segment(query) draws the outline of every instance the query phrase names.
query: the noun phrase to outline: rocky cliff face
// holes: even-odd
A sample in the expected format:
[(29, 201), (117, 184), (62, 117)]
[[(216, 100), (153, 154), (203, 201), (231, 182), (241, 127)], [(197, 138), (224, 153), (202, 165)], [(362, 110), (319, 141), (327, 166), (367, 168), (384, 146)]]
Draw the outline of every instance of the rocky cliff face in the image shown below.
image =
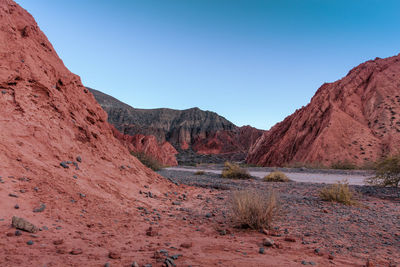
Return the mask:
[(98, 102), (107, 113), (109, 122), (125, 135), (133, 136), (137, 134), (148, 135), (153, 135), (157, 138), (158, 142), (163, 142), (167, 141), (179, 150), (185, 150), (190, 148), (201, 154), (215, 154), (244, 159), (250, 146), (263, 132), (250, 126), (238, 127), (224, 118), (213, 112), (201, 110), (197, 108), (193, 108), (185, 110), (159, 109), (135, 109), (108, 95), (96, 90), (88, 88), (93, 94)]
[[(79, 77), (71, 73), (64, 65), (30, 14), (11, 0), (0, 0), (0, 177), (0, 207), (2, 220), (7, 220), (0, 225), (2, 234), (10, 230), (9, 225), (13, 216), (23, 217), (39, 227), (55, 225), (55, 221), (66, 232), (57, 234), (67, 242), (85, 244), (81, 247), (88, 247), (91, 241), (76, 241), (78, 237), (67, 236), (67, 233), (84, 232), (86, 237), (92, 233), (87, 226), (94, 222), (104, 226), (123, 217), (126, 212), (132, 212), (129, 218), (139, 217), (136, 211), (127, 209), (123, 202), (127, 203), (135, 201), (142, 196), (137, 192), (145, 185), (152, 184), (152, 192), (161, 195), (170, 184), (143, 165), (127, 151), (113, 135), (111, 128), (107, 121), (107, 116), (92, 95), (82, 84)], [(29, 253), (22, 257), (17, 251), (21, 240), (9, 240), (0, 244), (0, 264), (8, 266), (43, 265), (43, 258), (50, 259), (55, 252), (43, 251), (39, 254), (34, 245)], [(59, 258), (51, 261), (50, 265), (63, 265), (74, 266), (84, 264), (82, 260), (68, 258), (68, 250), (65, 255), (57, 254)], [(48, 234), (42, 232), (37, 240), (50, 244), (52, 239)], [(17, 210), (14, 207), (17, 202), (21, 208)], [(9, 196), (12, 192), (18, 199)], [(139, 222), (134, 226), (141, 227)]]
[(129, 151), (136, 152), (141, 152), (155, 159), (160, 163), (165, 166), (177, 166), (178, 164), (175, 154), (179, 154), (174, 147), (170, 143), (165, 141), (160, 145), (154, 135), (150, 135), (146, 136), (141, 134), (137, 134), (132, 136), (123, 134), (117, 130), (114, 126), (111, 126), (113, 131), (114, 137), (121, 141), (123, 145), (127, 147)]
[(298, 110), (293, 114), (264, 133), (250, 149), (247, 159), (248, 163), (263, 165), (281, 165), (286, 163), (303, 162), (317, 162), (327, 165), (338, 162), (348, 161), (360, 165), (373, 161), (384, 155), (399, 150), (400, 140), (400, 55), (390, 58), (373, 60), (366, 62), (351, 70), (346, 77), (336, 82), (322, 85), (307, 106)]

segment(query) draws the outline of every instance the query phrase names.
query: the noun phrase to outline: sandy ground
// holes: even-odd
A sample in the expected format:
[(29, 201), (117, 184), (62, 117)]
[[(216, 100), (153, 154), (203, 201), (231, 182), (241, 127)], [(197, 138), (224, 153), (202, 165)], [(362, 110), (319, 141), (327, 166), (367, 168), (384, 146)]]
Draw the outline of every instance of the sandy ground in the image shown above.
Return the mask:
[[(298, 182), (321, 183), (325, 183), (329, 184), (346, 181), (351, 185), (365, 185), (365, 179), (374, 175), (367, 172), (344, 172), (338, 171), (335, 173), (329, 173), (326, 171), (311, 173), (306, 171), (296, 172), (296, 170), (289, 171), (281, 170), (292, 180)], [(196, 168), (190, 167), (171, 167), (167, 170), (182, 171), (187, 171), (192, 172), (203, 171), (217, 174), (221, 174), (222, 167), (207, 168), (201, 167)], [(249, 173), (253, 176), (258, 178), (262, 178), (270, 173), (271, 171), (264, 168), (249, 168)]]

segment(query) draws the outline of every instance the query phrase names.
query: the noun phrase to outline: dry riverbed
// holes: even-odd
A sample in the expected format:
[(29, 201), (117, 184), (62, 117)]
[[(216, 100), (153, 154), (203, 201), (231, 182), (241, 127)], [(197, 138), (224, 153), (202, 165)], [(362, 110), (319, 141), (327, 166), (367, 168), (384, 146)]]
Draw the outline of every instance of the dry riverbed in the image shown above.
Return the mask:
[[(336, 170), (324, 169), (320, 170), (316, 169), (296, 168), (279, 168), (257, 167), (249, 167), (247, 169), (252, 176), (256, 178), (262, 178), (274, 170), (278, 170), (283, 172), (292, 180), (298, 182), (323, 183), (335, 183), (341, 181), (347, 181), (351, 185), (365, 185), (365, 179), (374, 176), (374, 173), (370, 171), (356, 170)], [(203, 171), (208, 173), (217, 174), (221, 174), (223, 167), (222, 165), (211, 165), (207, 166), (193, 167), (183, 166), (173, 167), (167, 168), (167, 170), (188, 172), (192, 172)]]
[[(219, 192), (218, 196), (223, 200), (220, 206), (214, 206), (215, 212), (229, 214), (229, 200), (232, 190), (243, 189), (252, 189), (266, 192), (272, 190), (278, 194), (280, 203), (280, 214), (275, 223), (275, 230), (282, 236), (292, 236), (305, 251), (314, 251), (315, 255), (332, 258), (328, 265), (347, 266), (362, 266), (368, 261), (373, 262), (378, 266), (400, 266), (400, 188), (379, 188), (365, 185), (361, 186), (361, 178), (365, 179), (369, 174), (360, 172), (351, 174), (340, 172), (328, 171), (317, 173), (286, 172), (292, 180), (308, 182), (266, 183), (260, 179), (242, 180), (222, 179), (219, 174), (221, 169), (198, 169), (186, 168), (170, 168), (159, 171), (158, 173), (177, 184), (184, 184), (208, 189)], [(322, 179), (328, 177), (328, 183), (345, 178), (349, 181), (358, 205), (350, 206), (322, 201), (319, 196), (320, 190), (325, 186)], [(255, 176), (261, 177), (267, 174), (267, 170), (253, 170), (249, 171)], [(207, 171), (204, 175), (194, 175), (197, 170)], [(309, 264), (304, 256), (305, 260), (298, 263)]]

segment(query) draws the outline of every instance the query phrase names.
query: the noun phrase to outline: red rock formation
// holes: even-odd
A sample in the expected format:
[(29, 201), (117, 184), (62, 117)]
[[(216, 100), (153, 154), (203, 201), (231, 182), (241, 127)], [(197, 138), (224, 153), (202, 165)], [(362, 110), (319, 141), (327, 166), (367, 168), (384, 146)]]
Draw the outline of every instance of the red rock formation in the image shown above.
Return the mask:
[[(56, 219), (59, 223), (68, 222), (69, 233), (88, 230), (86, 224), (101, 221), (106, 226), (108, 218), (123, 215), (121, 202), (137, 201), (139, 189), (146, 185), (152, 184), (153, 194), (161, 194), (170, 184), (143, 165), (134, 157), (114, 138), (105, 113), (88, 90), (82, 85), (80, 78), (70, 72), (59, 58), (53, 47), (37, 25), (32, 16), (14, 2), (9, 0), (0, 0), (0, 156), (0, 175), (2, 179), (0, 189), (0, 200), (1, 219), (10, 220), (15, 213), (39, 226), (45, 225), (50, 226)], [(28, 266), (28, 262), (8, 262), (16, 250), (17, 242), (0, 243), (0, 263), (9, 266)], [(17, 212), (14, 208), (15, 201), (7, 195), (13, 192), (22, 194), (17, 200), (21, 207)], [(46, 210), (42, 213), (31, 212), (41, 203), (46, 203)], [(76, 262), (72, 264), (64, 263), (54, 265), (80, 265)], [(6, 224), (0, 224), (2, 232)], [(83, 214), (82, 210), (90, 211)], [(64, 161), (63, 167), (59, 165)]]
[(133, 136), (137, 134), (152, 135), (156, 137), (159, 143), (167, 141), (181, 152), (181, 157), (183, 157), (187, 151), (181, 151), (190, 149), (201, 154), (206, 154), (223, 155), (224, 157), (228, 154), (235, 157), (235, 160), (244, 160), (248, 150), (254, 142), (264, 131), (248, 126), (238, 127), (223, 117), (211, 111), (204, 111), (198, 108), (193, 108), (185, 110), (162, 109), (136, 109), (108, 95), (94, 89), (88, 88), (93, 94), (98, 102), (109, 115), (108, 121), (123, 133)]
[(142, 152), (151, 157), (155, 159), (163, 165), (166, 166), (177, 166), (178, 164), (175, 155), (178, 153), (174, 147), (168, 142), (164, 142), (161, 144), (158, 143), (156, 137), (151, 135), (147, 136), (139, 134), (133, 136), (125, 135), (118, 131), (115, 127), (111, 125), (113, 132), (114, 136), (124, 144), (130, 151), (137, 152)]
[(262, 135), (263, 131), (249, 126), (244, 126), (235, 131), (217, 131), (207, 136), (197, 136), (193, 143), (192, 147), (194, 151), (200, 154), (221, 154), (242, 153), (246, 154), (251, 145)]
[(336, 82), (322, 85), (307, 106), (300, 109), (273, 127), (260, 138), (256, 142), (250, 150), (247, 159), (248, 163), (263, 165), (282, 165), (286, 163), (303, 162), (318, 162), (328, 165), (341, 161), (348, 161), (360, 165), (373, 161), (388, 153), (395, 152), (400, 148), (400, 55), (390, 58), (368, 61), (351, 70), (346, 77)]

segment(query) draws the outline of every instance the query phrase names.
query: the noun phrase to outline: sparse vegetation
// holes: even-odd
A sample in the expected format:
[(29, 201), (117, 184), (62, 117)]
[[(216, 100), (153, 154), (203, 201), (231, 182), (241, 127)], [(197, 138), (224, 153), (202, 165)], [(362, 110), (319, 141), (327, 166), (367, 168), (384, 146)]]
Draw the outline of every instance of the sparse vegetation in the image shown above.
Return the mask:
[(390, 155), (376, 163), (376, 176), (366, 180), (370, 184), (380, 186), (385, 186), (398, 187), (400, 183), (400, 153), (395, 155)]
[(224, 168), (221, 175), (223, 178), (240, 179), (247, 179), (251, 178), (251, 176), (246, 169), (241, 168), (239, 165), (233, 163), (227, 162), (225, 162)]
[(352, 170), (357, 168), (357, 166), (348, 160), (343, 160), (345, 161), (339, 161), (332, 163), (331, 168), (334, 169), (348, 170)]
[(196, 175), (203, 175), (206, 173), (203, 171), (197, 171), (193, 174)]
[(272, 172), (263, 178), (263, 181), (268, 182), (289, 182), (290, 180), (283, 172), (277, 171), (273, 171), (275, 172)]
[(240, 227), (256, 229), (256, 230), (264, 228), (270, 228), (273, 221), (277, 214), (278, 208), (278, 201), (275, 193), (271, 192), (264, 192), (252, 190), (242, 190), (240, 191), (235, 191), (232, 195), (231, 202), (231, 206), (232, 218)]
[(151, 169), (155, 171), (156, 171), (160, 170), (163, 166), (162, 165), (159, 161), (152, 157), (148, 155), (143, 152), (133, 152), (132, 150), (131, 154), (137, 158), (142, 164)]
[(326, 201), (335, 202), (341, 203), (347, 205), (351, 205), (355, 204), (355, 201), (353, 197), (353, 193), (351, 191), (347, 182), (339, 182), (336, 184), (330, 185), (324, 188), (320, 191), (320, 198)]

